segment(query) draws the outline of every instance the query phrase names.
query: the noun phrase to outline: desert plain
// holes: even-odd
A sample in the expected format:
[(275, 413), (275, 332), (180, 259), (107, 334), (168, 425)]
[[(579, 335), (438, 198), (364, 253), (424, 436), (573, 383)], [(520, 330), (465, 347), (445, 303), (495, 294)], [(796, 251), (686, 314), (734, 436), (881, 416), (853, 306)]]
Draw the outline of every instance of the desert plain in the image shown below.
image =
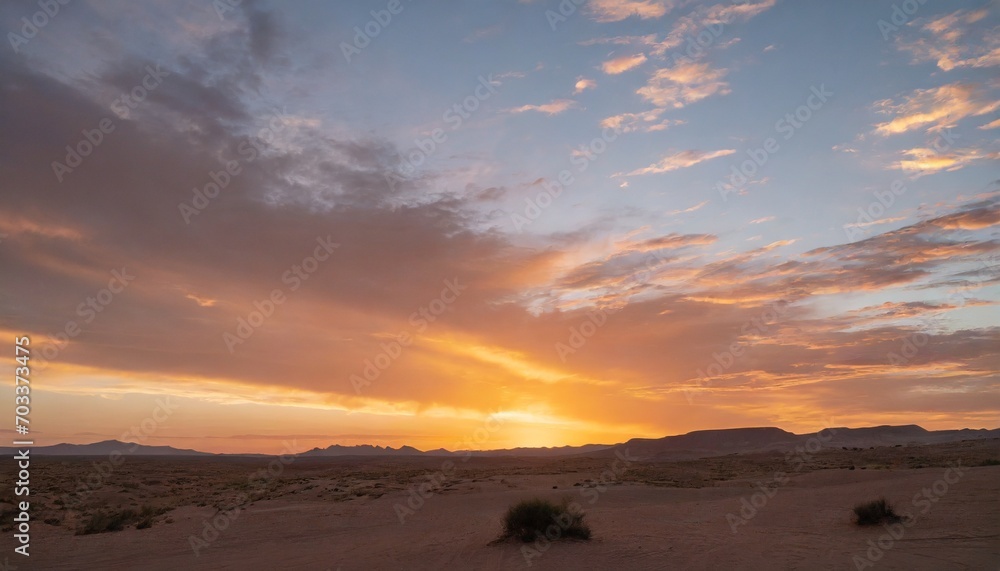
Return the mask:
[[(826, 447), (814, 453), (774, 451), (655, 461), (630, 459), (629, 453), (562, 457), (266, 457), (125, 457), (111, 472), (98, 476), (101, 457), (40, 457), (32, 460), (31, 559), (5, 555), (8, 569), (314, 569), (318, 570), (403, 569), (1000, 569), (1000, 440), (994, 438), (914, 446)], [(589, 541), (562, 539), (553, 527), (554, 541), (498, 541), (506, 508), (531, 497), (579, 504), (593, 533)], [(854, 504), (885, 496), (901, 515), (913, 515), (906, 525), (861, 527), (851, 521)], [(14, 498), (8, 491), (2, 501), (5, 542), (10, 541)], [(0, 489), (13, 490), (12, 470), (4, 468)]]

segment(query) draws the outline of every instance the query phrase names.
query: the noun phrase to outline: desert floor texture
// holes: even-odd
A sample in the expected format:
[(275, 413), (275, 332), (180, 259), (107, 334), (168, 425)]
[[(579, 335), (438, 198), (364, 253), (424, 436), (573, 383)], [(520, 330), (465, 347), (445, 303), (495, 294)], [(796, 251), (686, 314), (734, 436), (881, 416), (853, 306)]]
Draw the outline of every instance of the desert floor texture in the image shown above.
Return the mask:
[[(30, 559), (3, 554), (18, 569), (547, 569), (999, 569), (1000, 563), (1000, 443), (996, 439), (924, 446), (825, 450), (799, 459), (775, 452), (653, 463), (616, 461), (612, 458), (452, 458), (454, 469), (444, 464), (447, 458), (285, 458), (200, 458), (131, 457), (87, 487), (80, 488), (103, 458), (50, 458), (33, 460), (33, 521)], [(593, 540), (490, 544), (500, 534), (503, 511), (516, 501), (534, 497), (577, 502), (585, 509)], [(896, 539), (883, 527), (861, 528), (852, 523), (852, 506), (880, 496), (890, 499), (899, 511), (915, 517)], [(98, 515), (112, 516), (125, 510), (141, 513), (145, 507), (146, 526), (126, 518), (121, 530), (82, 534)], [(11, 542), (11, 494), (3, 496), (5, 544)], [(2, 489), (13, 490), (12, 470), (4, 469)]]

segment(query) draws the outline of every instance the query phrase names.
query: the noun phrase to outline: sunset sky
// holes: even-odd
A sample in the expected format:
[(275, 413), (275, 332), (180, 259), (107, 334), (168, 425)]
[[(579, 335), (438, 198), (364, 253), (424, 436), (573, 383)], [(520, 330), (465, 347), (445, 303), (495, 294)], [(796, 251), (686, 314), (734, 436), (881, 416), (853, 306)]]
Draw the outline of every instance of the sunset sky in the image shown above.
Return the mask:
[[(0, 324), (12, 356), (14, 336), (32, 336), (32, 428), (37, 444), (117, 439), (219, 452), (278, 452), (292, 440), (297, 451), (338, 443), (451, 448), (580, 445), (716, 428), (767, 426), (808, 433), (832, 425), (919, 424), (929, 429), (1000, 427), (1000, 5), (994, 2), (857, 2), (609, 0), (556, 0), (448, 2), (275, 2), (76, 0), (49, 17), (35, 2), (3, 2), (0, 17), (6, 43), (0, 50)], [(12, 404), (13, 382), (4, 382), (2, 396)]]

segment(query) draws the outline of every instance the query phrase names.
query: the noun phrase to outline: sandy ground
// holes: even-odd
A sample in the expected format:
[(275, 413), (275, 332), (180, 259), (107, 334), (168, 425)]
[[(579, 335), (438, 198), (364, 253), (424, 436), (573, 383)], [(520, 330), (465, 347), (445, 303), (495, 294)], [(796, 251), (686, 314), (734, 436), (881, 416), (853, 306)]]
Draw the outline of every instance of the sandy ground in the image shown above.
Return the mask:
[[(603, 489), (586, 485), (608, 462), (563, 465), (563, 474), (548, 465), (512, 459), (494, 462), (479, 471), (460, 472), (400, 523), (394, 506), (406, 504), (412, 483), (426, 481), (427, 468), (440, 464), (440, 459), (414, 470), (353, 468), (346, 477), (340, 463), (332, 476), (315, 463), (286, 470), (270, 499), (259, 499), (229, 520), (211, 505), (181, 505), (157, 518), (152, 528), (77, 536), (66, 518), (61, 525), (35, 524), (29, 564), (21, 557), (9, 559), (19, 569), (469, 569), (851, 569), (1000, 569), (1000, 466), (965, 467), (960, 475), (941, 465), (922, 468), (868, 469), (821, 468), (791, 473), (787, 481), (776, 482), (768, 464), (762, 461), (763, 471), (752, 477), (734, 477), (697, 488), (655, 485), (622, 477)], [(502, 512), (515, 501), (536, 497), (559, 499), (566, 497), (583, 505), (594, 538), (590, 541), (556, 541), (547, 546), (509, 542), (489, 545), (500, 533)], [(853, 504), (883, 495), (917, 519), (892, 543), (885, 528), (859, 528), (850, 520)], [(194, 495), (246, 471), (246, 465), (234, 464), (180, 482)], [(740, 516), (741, 498), (760, 506), (734, 532), (731, 522)], [(195, 556), (189, 540), (192, 535), (213, 540)], [(216, 536), (204, 528), (213, 519), (226, 523)], [(156, 464), (135, 459), (131, 476)], [(771, 481), (770, 498), (752, 484)], [(523, 549), (538, 549), (527, 563)], [(157, 460), (176, 468), (176, 460)], [(198, 472), (184, 466), (180, 472)], [(873, 546), (881, 538), (882, 550)]]

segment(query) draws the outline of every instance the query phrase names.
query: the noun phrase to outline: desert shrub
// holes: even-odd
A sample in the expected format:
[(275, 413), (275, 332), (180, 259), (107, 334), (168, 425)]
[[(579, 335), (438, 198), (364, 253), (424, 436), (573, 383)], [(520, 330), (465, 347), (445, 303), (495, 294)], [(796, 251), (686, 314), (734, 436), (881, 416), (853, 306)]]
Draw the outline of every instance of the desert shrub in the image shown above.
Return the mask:
[[(590, 529), (583, 521), (583, 513), (572, 513), (567, 500), (559, 504), (541, 499), (524, 500), (510, 507), (504, 517), (504, 532), (500, 539), (516, 538), (524, 542), (530, 542), (542, 537), (553, 539), (557, 538), (590, 539), (591, 533)], [(558, 530), (557, 536), (554, 530)]]
[(992, 459), (987, 459), (982, 461), (977, 465), (979, 466), (995, 466), (1000, 465), (1000, 460), (990, 458)]
[(879, 525), (883, 523), (896, 523), (902, 519), (894, 511), (892, 506), (884, 497), (880, 499), (859, 504), (854, 507), (854, 513), (856, 517), (856, 523), (863, 526), (870, 525)]
[(135, 525), (136, 529), (146, 529), (152, 527), (153, 519), (157, 516), (167, 512), (170, 508), (156, 508), (147, 505), (137, 512), (130, 509), (110, 513), (99, 510), (94, 513), (86, 520), (81, 528), (77, 531), (77, 535), (83, 535), (121, 531), (130, 525)]
[(153, 519), (157, 516), (167, 512), (169, 508), (157, 508), (147, 505), (142, 508), (135, 518), (136, 524), (136, 529), (146, 529), (152, 527)]
[(84, 535), (101, 533), (122, 531), (131, 521), (136, 515), (133, 510), (125, 510), (115, 513), (109, 513), (99, 510), (94, 513), (84, 522), (83, 526), (77, 533), (77, 535)]

